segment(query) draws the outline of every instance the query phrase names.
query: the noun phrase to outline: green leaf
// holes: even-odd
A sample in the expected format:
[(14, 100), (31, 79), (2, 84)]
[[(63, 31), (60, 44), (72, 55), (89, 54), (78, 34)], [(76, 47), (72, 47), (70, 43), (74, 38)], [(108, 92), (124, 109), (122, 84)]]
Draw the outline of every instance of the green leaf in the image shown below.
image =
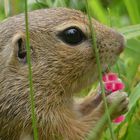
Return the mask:
[(124, 140), (139, 140), (140, 138), (140, 132), (139, 134), (140, 130), (140, 121), (139, 120), (135, 120), (131, 125), (129, 123), (129, 128), (126, 139)]
[(102, 5), (100, 1), (98, 0), (88, 0), (89, 5), (91, 12), (92, 15), (95, 15), (98, 19), (100, 21), (105, 24), (108, 24), (108, 20), (106, 14), (105, 15), (105, 10)]
[[(140, 41), (136, 39), (131, 39), (127, 41), (127, 44), (124, 52), (121, 56), (121, 58), (117, 61), (119, 62), (117, 62), (121, 78), (122, 78), (125, 83), (125, 86), (127, 91), (131, 91), (132, 85), (133, 87), (132, 83), (133, 83), (135, 79), (134, 78), (137, 72), (139, 64), (140, 64)], [(116, 64), (113, 68), (114, 71), (117, 72), (119, 71), (117, 71), (117, 67)]]
[(127, 41), (127, 45), (125, 46), (127, 46), (124, 52), (125, 57), (128, 57), (126, 58), (130, 57), (134, 59), (135, 61), (135, 62), (140, 64), (140, 41), (136, 39), (132, 39)]
[(133, 25), (125, 27), (118, 29), (119, 32), (123, 34), (126, 38), (127, 39), (129, 39), (140, 36), (140, 24), (136, 24), (138, 25)]
[(129, 98), (130, 100), (129, 108), (131, 111), (131, 109), (136, 103), (140, 98), (140, 82), (132, 91), (132, 92)]
[(132, 0), (134, 1), (130, 0), (124, 0), (125, 5), (127, 9), (128, 13), (133, 24), (139, 23), (140, 21), (140, 13), (138, 5), (139, 1), (140, 0)]
[(137, 72), (139, 64), (140, 64), (140, 41), (136, 39), (132, 39), (127, 41), (127, 46), (123, 54), (122, 58), (124, 62), (125, 68), (125, 75), (124, 75), (127, 80), (126, 83), (127, 81), (126, 85), (128, 85), (127, 88), (128, 90), (128, 88), (131, 89), (132, 84), (134, 80), (134, 78)]
[(126, 59), (130, 59), (130, 57), (132, 62), (129, 62), (132, 64), (132, 68), (135, 64), (135, 66), (140, 64), (140, 41), (136, 39), (132, 39), (127, 41), (127, 46), (124, 52), (125, 57)]

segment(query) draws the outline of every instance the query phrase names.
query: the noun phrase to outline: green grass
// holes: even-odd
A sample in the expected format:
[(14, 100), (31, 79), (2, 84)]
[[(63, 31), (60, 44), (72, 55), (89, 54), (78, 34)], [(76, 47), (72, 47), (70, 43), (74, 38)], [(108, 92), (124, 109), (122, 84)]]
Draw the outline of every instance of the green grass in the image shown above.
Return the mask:
[(140, 12), (139, 7), (140, 9), (139, 1), (137, 0), (133, 0), (133, 3), (132, 0), (124, 0), (125, 5), (127, 9), (128, 13), (132, 23), (135, 24), (140, 23)]
[[(93, 52), (95, 52), (96, 59), (97, 65), (98, 75), (100, 76), (98, 76), (101, 88), (101, 91), (103, 99), (106, 112), (105, 118), (106, 116), (108, 121), (109, 127), (109, 128), (112, 140), (115, 140), (115, 138), (111, 122), (109, 111), (105, 95), (105, 91), (102, 79), (102, 69), (99, 56), (99, 53), (96, 42), (97, 42), (96, 39), (96, 34), (94, 30), (94, 26), (92, 25), (91, 10), (89, 7), (89, 3), (90, 5), (92, 4), (87, 2), (89, 1), (86, 0), (86, 8), (89, 21), (89, 25), (91, 33), (92, 40), (92, 44)], [(94, 138), (95, 136), (91, 134), (89, 138), (89, 140), (96, 139)]]
[(29, 25), (28, 20), (28, 9), (27, 0), (25, 0), (25, 15), (26, 31), (26, 43), (27, 55), (27, 59), (29, 74), (29, 80), (30, 94), (31, 110), (32, 124), (33, 130), (34, 140), (38, 140), (38, 137), (37, 124), (35, 112), (35, 100), (33, 88), (32, 72), (32, 67), (30, 53), (31, 55), (30, 40), (29, 27), (28, 23)]
[[(111, 129), (109, 130), (113, 131), (118, 140), (139, 140), (140, 136), (139, 130), (140, 130), (140, 92), (140, 0), (110, 0), (112, 1), (105, 0), (88, 0), (89, 4), (90, 14), (95, 18), (104, 24), (106, 24), (116, 29), (126, 37), (127, 41), (126, 48), (120, 57), (116, 65), (111, 70), (117, 73), (119, 68), (119, 74), (126, 86), (125, 90), (128, 94), (130, 99), (129, 111), (126, 115), (126, 118), (124, 122), (118, 125), (114, 124), (113, 125), (114, 130)], [(6, 15), (11, 16), (18, 13), (24, 12), (25, 9), (26, 9), (27, 12), (27, 8), (31, 10), (36, 9), (48, 7), (67, 7), (79, 9), (86, 12), (86, 7), (85, 0), (80, 0), (80, 2), (77, 0), (53, 0), (55, 1), (49, 0), (36, 0), (36, 2), (31, 3), (25, 8), (24, 5), (24, 1), (14, 0), (8, 5), (4, 7), (4, 0), (0, 0), (0, 20), (6, 19)], [(31, 67), (30, 54), (30, 48), (28, 48), (28, 60), (30, 77), (29, 78), (29, 82), (31, 90), (30, 96), (31, 98), (32, 112), (32, 116), (34, 131), (34, 135), (37, 139), (37, 132), (35, 115), (34, 102), (34, 98)], [(108, 128), (103, 135), (102, 140), (109, 140), (113, 139), (112, 133), (111, 136)], [(27, 48), (29, 45), (28, 23), (27, 13), (26, 15), (26, 25), (27, 33), (26, 31), (27, 37)], [(10, 11), (4, 8), (9, 6)], [(91, 30), (91, 32), (93, 28), (93, 35), (94, 33), (94, 26)], [(95, 39), (93, 36), (93, 44), (95, 43), (94, 40)], [(8, 12), (5, 16), (5, 10)], [(101, 76), (100, 79), (101, 81)]]

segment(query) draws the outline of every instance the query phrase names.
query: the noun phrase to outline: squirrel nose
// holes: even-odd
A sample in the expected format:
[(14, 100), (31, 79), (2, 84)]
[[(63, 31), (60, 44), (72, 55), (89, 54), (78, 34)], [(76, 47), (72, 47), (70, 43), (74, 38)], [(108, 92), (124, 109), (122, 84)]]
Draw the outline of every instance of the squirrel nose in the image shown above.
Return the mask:
[(126, 40), (123, 34), (119, 34), (118, 38), (119, 36), (120, 45), (118, 50), (118, 54), (121, 54), (119, 53), (123, 52), (124, 49), (126, 45)]

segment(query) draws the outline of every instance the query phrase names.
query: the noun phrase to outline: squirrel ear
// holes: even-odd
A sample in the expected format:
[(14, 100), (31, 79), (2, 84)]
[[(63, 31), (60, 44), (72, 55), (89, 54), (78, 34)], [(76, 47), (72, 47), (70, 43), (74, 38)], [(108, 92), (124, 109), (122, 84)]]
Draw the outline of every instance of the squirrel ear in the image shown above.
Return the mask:
[(24, 34), (20, 33), (17, 33), (13, 38), (12, 43), (14, 47), (15, 56), (17, 57), (20, 62), (26, 63), (26, 54), (27, 56), (26, 47), (26, 43)]

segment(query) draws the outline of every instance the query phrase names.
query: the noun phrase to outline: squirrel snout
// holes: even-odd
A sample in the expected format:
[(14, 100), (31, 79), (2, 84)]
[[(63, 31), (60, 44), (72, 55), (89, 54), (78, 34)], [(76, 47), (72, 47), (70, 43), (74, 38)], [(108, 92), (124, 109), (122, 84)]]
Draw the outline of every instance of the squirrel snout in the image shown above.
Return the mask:
[(120, 45), (119, 48), (118, 52), (120, 55), (121, 51), (122, 53), (126, 45), (126, 40), (123, 34), (119, 34)]

